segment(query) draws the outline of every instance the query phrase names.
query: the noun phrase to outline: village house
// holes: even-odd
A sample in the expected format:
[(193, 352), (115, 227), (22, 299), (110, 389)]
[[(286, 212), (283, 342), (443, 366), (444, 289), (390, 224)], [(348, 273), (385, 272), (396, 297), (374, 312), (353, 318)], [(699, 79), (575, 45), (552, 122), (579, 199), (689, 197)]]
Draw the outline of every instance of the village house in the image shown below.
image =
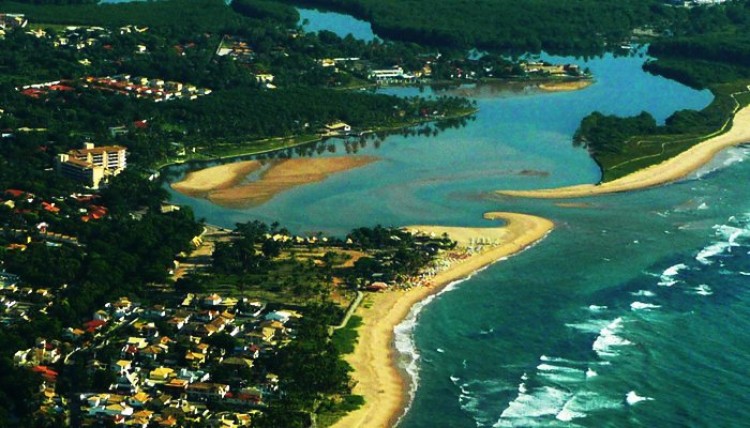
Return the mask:
[(351, 132), (352, 128), (349, 124), (342, 122), (333, 122), (335, 123), (325, 124), (325, 133), (330, 136), (335, 135), (342, 135)]
[(0, 13), (0, 29), (5, 30), (10, 30), (20, 28), (24, 28), (28, 25), (29, 21), (24, 14), (6, 13)]

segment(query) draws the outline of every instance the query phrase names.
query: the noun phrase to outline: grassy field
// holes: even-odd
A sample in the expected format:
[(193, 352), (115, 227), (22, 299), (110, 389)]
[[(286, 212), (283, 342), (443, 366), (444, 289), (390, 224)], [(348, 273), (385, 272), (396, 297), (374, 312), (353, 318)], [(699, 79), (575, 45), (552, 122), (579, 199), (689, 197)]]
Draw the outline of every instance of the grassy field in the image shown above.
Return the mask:
[(353, 352), (358, 341), (358, 337), (359, 335), (357, 330), (362, 326), (362, 317), (353, 314), (346, 326), (334, 332), (331, 339), (333, 344), (340, 353), (345, 354), (351, 353)]

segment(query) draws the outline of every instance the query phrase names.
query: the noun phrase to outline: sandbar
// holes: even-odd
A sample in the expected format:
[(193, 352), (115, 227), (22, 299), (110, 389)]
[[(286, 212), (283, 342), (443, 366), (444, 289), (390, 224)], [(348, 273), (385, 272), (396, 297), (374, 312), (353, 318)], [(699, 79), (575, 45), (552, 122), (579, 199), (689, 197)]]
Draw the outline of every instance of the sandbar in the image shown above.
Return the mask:
[(593, 84), (593, 79), (578, 79), (580, 80), (575, 80), (553, 81), (542, 83), (538, 85), (539, 89), (550, 92), (563, 92), (580, 90), (585, 88)]
[(211, 178), (218, 174), (230, 175), (226, 170), (215, 170), (215, 167), (189, 174), (184, 181), (171, 185), (175, 190), (194, 196), (203, 197), (218, 205), (233, 208), (243, 208), (261, 205), (280, 193), (295, 187), (324, 180), (331, 175), (366, 165), (379, 159), (371, 156), (338, 156), (336, 157), (308, 158), (296, 158), (271, 161), (266, 169), (261, 172), (258, 179), (247, 183), (243, 181), (247, 175), (261, 168), (261, 164), (254, 160), (253, 169), (246, 165), (244, 169), (238, 167), (235, 175), (229, 179)]
[(232, 187), (243, 179), (249, 174), (261, 168), (261, 163), (253, 160), (220, 165), (199, 170), (188, 173), (180, 182), (173, 183), (171, 187), (178, 192), (192, 196), (204, 196), (209, 192), (214, 190)]
[(408, 381), (397, 365), (398, 354), (394, 347), (394, 328), (405, 319), (414, 304), (439, 291), (452, 282), (461, 279), (490, 264), (518, 252), (544, 238), (553, 229), (553, 222), (543, 218), (524, 214), (493, 212), (484, 215), (487, 220), (506, 220), (506, 226), (494, 228), (475, 228), (420, 226), (413, 226), (405, 229), (440, 235), (447, 233), (462, 246), (472, 245), (479, 241), (493, 243), (467, 258), (459, 261), (434, 276), (430, 287), (417, 287), (406, 290), (396, 290), (369, 294), (367, 298), (368, 304), (359, 306), (357, 312), (363, 319), (363, 325), (359, 330), (359, 340), (354, 352), (344, 357), (354, 369), (352, 376), (356, 383), (353, 393), (365, 396), (365, 403), (361, 408), (346, 415), (333, 426), (337, 428), (377, 428), (393, 426), (403, 413), (409, 399), (407, 386)]
[(585, 184), (559, 188), (528, 190), (503, 190), (496, 192), (501, 195), (517, 197), (552, 199), (577, 198), (624, 192), (648, 188), (658, 186), (676, 181), (689, 175), (713, 159), (716, 154), (727, 148), (745, 143), (750, 142), (750, 106), (741, 109), (735, 114), (731, 128), (727, 132), (708, 139), (669, 159), (657, 164), (612, 181), (599, 184)]

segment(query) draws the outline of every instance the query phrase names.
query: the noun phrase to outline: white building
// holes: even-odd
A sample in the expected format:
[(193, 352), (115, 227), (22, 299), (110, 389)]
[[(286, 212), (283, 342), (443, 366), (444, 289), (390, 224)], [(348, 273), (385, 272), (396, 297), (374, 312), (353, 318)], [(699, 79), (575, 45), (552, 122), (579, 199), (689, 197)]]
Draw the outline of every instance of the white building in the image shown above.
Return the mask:
[(65, 176), (84, 183), (88, 186), (95, 189), (104, 181), (106, 181), (109, 177), (117, 175), (127, 167), (126, 160), (127, 155), (126, 148), (119, 146), (109, 146), (95, 147), (93, 143), (86, 143), (83, 149), (73, 150), (65, 154), (59, 154), (57, 160), (56, 165), (59, 172)]

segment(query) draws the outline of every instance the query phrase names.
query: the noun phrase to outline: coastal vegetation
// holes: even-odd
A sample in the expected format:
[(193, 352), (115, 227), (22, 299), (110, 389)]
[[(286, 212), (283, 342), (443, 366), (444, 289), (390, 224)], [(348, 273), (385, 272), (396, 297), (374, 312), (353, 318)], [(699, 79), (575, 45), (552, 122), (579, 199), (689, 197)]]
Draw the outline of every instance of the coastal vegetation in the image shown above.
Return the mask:
[(289, 4), (298, 4), (341, 11), (371, 22), (375, 32), (382, 37), (397, 40), (404, 40), (439, 47), (476, 48), (523, 53), (543, 50), (559, 53), (598, 53), (609, 43), (617, 43), (628, 37), (634, 28), (649, 25), (664, 25), (670, 12), (663, 2), (648, 0), (640, 0), (624, 2), (610, 1), (578, 0), (552, 3), (542, 0), (511, 1), (507, 0), (486, 0), (458, 3), (448, 0), (430, 1), (336, 0), (283, 0)]
[(747, 36), (750, 25), (750, 2), (739, 1), (705, 8), (694, 8), (686, 12), (674, 24), (676, 36), (654, 40), (647, 51), (657, 59), (645, 63), (644, 70), (673, 79), (695, 88), (711, 90), (715, 97), (711, 104), (700, 112), (685, 110), (676, 112), (660, 127), (647, 112), (631, 118), (606, 117), (597, 112), (585, 118), (575, 136), (575, 142), (586, 147), (603, 171), (602, 181), (607, 182), (668, 159), (702, 141), (726, 131), (731, 125), (733, 115), (740, 108), (748, 105), (747, 93), (750, 82), (750, 40)]

